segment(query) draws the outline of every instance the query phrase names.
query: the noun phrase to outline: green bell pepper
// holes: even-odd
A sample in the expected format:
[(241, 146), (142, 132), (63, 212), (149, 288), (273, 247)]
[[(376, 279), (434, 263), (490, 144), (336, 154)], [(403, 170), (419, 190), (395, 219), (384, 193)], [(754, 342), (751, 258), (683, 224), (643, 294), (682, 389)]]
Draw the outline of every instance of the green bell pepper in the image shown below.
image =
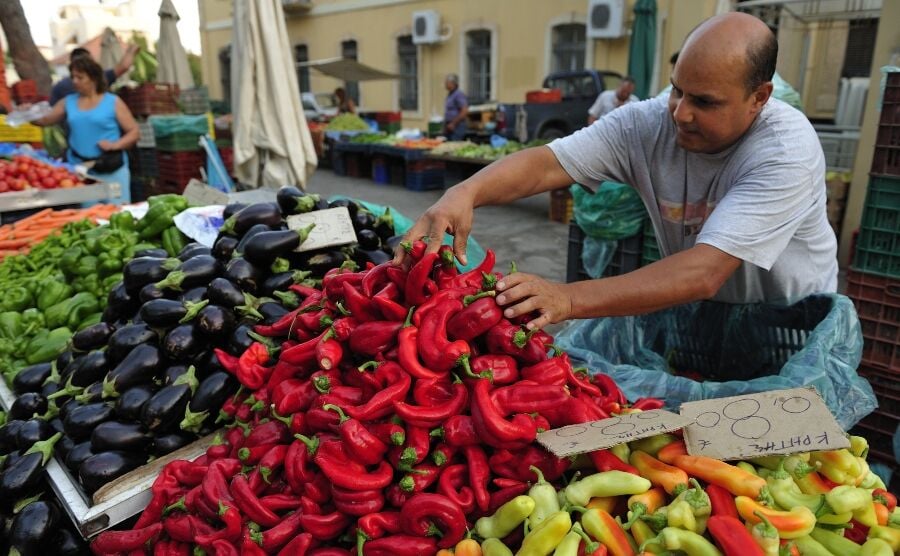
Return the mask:
[(25, 325), (23, 323), (23, 318), (21, 313), (13, 311), (0, 313), (0, 338), (11, 340), (15, 340), (21, 337), (25, 329)]
[(56, 328), (65, 325), (68, 321), (69, 308), (72, 297), (56, 304), (44, 311), (45, 325), (49, 328)]
[(28, 344), (26, 348), (25, 361), (29, 365), (51, 361), (60, 355), (66, 349), (73, 332), (67, 328), (63, 327), (59, 327), (49, 331), (45, 329), (40, 331)]
[(79, 246), (73, 246), (68, 248), (64, 251), (59, 259), (58, 264), (59, 268), (65, 273), (70, 275), (75, 273), (75, 269), (84, 254), (84, 250)]
[(76, 328), (76, 332), (80, 331), (88, 327), (101, 322), (102, 318), (102, 312), (96, 312), (86, 317), (78, 324)]
[(140, 239), (145, 240), (159, 236), (165, 229), (172, 226), (174, 217), (181, 211), (169, 205), (162, 204), (151, 208), (142, 220), (143, 226), (139, 233)]
[(75, 266), (72, 272), (77, 276), (87, 276), (91, 274), (96, 274), (99, 262), (98, 258), (92, 255), (88, 255), (81, 258)]
[(82, 292), (75, 295), (70, 301), (68, 309), (66, 324), (71, 329), (77, 329), (80, 324), (89, 316), (100, 311), (100, 306), (97, 297), (91, 293), (86, 292)]
[(136, 227), (136, 222), (133, 215), (128, 210), (112, 214), (109, 220), (111, 228), (118, 230), (134, 231)]
[(189, 207), (187, 201), (183, 196), (176, 194), (164, 194), (151, 197), (147, 199), (148, 205), (152, 208), (158, 205), (169, 206), (176, 208), (180, 211)]
[(2, 305), (4, 310), (9, 311), (22, 311), (34, 305), (34, 300), (30, 291), (21, 285), (4, 290)]
[(175, 257), (185, 247), (186, 243), (185, 236), (177, 227), (173, 225), (163, 230), (161, 238), (163, 247), (170, 257)]
[(108, 252), (101, 253), (97, 258), (98, 262), (97, 272), (102, 276), (106, 276), (121, 271), (123, 264), (121, 250), (115, 249)]
[(41, 282), (40, 292), (37, 297), (37, 308), (44, 311), (54, 305), (71, 297), (73, 291), (72, 287), (63, 280), (55, 279), (47, 279)]
[(22, 323), (26, 330), (37, 330), (45, 327), (46, 323), (44, 315), (41, 311), (35, 308), (26, 309), (22, 314)]

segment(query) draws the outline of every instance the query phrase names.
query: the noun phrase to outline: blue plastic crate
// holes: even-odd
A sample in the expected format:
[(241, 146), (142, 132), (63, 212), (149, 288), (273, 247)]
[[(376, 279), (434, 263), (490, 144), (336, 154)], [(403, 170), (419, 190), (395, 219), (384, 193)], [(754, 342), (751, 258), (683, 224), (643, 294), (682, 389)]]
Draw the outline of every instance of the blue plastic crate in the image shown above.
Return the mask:
[(372, 178), (375, 183), (380, 184), (391, 184), (391, 176), (389, 166), (386, 160), (381, 160), (373, 159), (372, 164)]
[(444, 187), (444, 170), (428, 170), (420, 172), (406, 172), (405, 185), (407, 189), (418, 191), (441, 189)]
[(332, 155), (331, 159), (332, 163), (332, 168), (335, 175), (342, 176), (346, 176), (346, 166), (344, 157), (344, 153), (340, 152), (336, 150), (332, 150)]

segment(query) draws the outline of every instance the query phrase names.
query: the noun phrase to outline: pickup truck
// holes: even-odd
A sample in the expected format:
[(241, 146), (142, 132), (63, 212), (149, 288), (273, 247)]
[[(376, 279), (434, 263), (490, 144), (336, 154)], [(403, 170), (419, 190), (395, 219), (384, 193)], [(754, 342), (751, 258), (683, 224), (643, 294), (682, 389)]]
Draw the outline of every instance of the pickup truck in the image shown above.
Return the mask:
[(546, 103), (498, 104), (498, 121), (505, 125), (498, 125), (499, 132), (509, 138), (524, 142), (536, 139), (545, 139), (550, 140), (566, 136), (586, 125), (588, 116), (588, 110), (601, 92), (617, 87), (622, 75), (615, 72), (603, 70), (583, 70), (551, 73), (545, 78), (542, 85), (544, 89), (560, 89), (562, 99), (558, 102)]

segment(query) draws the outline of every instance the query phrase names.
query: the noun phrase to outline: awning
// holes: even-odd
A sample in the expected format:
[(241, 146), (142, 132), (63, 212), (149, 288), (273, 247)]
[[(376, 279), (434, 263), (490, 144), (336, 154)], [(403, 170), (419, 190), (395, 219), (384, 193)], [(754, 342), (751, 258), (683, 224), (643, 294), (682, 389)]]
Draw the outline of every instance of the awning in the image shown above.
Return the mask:
[(396, 79), (400, 78), (399, 75), (386, 72), (376, 69), (351, 59), (345, 58), (332, 58), (299, 63), (298, 66), (311, 67), (327, 75), (343, 81), (368, 81), (373, 80)]

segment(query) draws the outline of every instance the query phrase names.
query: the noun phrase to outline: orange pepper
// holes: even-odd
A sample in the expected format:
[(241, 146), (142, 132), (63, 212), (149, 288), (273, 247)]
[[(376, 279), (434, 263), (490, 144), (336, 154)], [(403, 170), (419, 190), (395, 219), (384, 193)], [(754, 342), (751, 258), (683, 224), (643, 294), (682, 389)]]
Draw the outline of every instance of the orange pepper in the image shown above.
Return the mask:
[(612, 513), (618, 502), (618, 497), (614, 496), (608, 497), (593, 497), (585, 507), (588, 509), (597, 509)]
[(888, 524), (890, 513), (886, 505), (875, 501), (874, 505), (877, 523), (878, 525), (885, 526)]
[(454, 552), (449, 549), (441, 549), (434, 555), (437, 556), (453, 556)]
[(582, 515), (581, 523), (585, 531), (604, 545), (612, 556), (634, 556), (635, 552), (622, 526), (606, 511), (595, 509), (590, 509)]
[(656, 457), (662, 462), (670, 465), (674, 463), (674, 458), (680, 455), (687, 455), (687, 452), (685, 444), (683, 440), (679, 440), (668, 444), (659, 450)]
[(627, 507), (629, 511), (629, 520), (622, 526), (627, 530), (644, 515), (650, 515), (666, 503), (665, 493), (661, 487), (654, 487), (647, 491), (647, 492), (630, 496), (627, 502)]
[(813, 512), (804, 506), (798, 506), (788, 511), (783, 511), (764, 506), (752, 499), (745, 496), (737, 496), (735, 502), (739, 514), (748, 524), (755, 524), (761, 521), (757, 512), (765, 517), (778, 530), (780, 538), (787, 539), (795, 539), (808, 535), (816, 525), (816, 517)]
[(686, 472), (690, 476), (701, 479), (708, 483), (717, 484), (737, 496), (746, 496), (755, 500), (768, 495), (766, 480), (740, 468), (715, 459), (703, 456), (678, 455), (674, 457), (672, 463)]
[(482, 556), (482, 549), (478, 542), (472, 539), (463, 539), (456, 544), (453, 554), (456, 556)]
[(629, 460), (631, 465), (638, 469), (641, 475), (647, 479), (655, 486), (662, 487), (669, 495), (676, 495), (682, 490), (687, 487), (689, 477), (685, 471), (676, 467), (667, 464), (642, 451), (633, 451), (630, 456)]

